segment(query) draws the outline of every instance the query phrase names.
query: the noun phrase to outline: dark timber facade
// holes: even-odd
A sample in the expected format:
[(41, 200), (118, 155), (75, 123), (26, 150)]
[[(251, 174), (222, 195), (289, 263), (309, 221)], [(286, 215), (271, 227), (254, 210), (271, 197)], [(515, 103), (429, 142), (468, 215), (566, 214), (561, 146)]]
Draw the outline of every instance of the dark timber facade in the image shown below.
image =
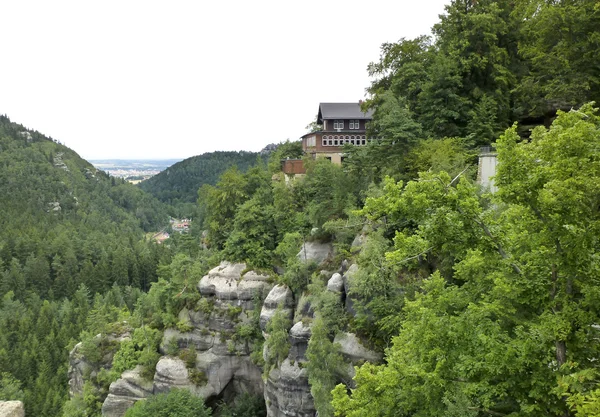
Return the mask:
[[(367, 124), (372, 118), (372, 111), (365, 112), (361, 111), (360, 103), (320, 103), (316, 123), (322, 126), (321, 130), (308, 133), (302, 136), (302, 147), (305, 154), (310, 155), (314, 158), (322, 157), (330, 159), (333, 163), (341, 164), (342, 158), (342, 147), (346, 144), (357, 146), (365, 146), (368, 142), (366, 132)], [(291, 159), (281, 163), (285, 174), (299, 174), (297, 164), (292, 171)]]

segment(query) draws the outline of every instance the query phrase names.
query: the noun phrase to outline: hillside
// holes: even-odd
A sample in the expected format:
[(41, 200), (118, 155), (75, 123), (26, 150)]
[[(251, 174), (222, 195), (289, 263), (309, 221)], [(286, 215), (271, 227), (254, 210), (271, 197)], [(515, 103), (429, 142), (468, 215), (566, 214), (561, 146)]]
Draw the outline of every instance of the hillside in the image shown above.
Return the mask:
[[(168, 249), (144, 240), (145, 231), (159, 228), (168, 219), (162, 203), (132, 185), (97, 170), (72, 150), (35, 131), (28, 130), (0, 115), (0, 399), (23, 399), (27, 415), (58, 416), (67, 396), (67, 354), (88, 321), (88, 327), (104, 316), (114, 317), (125, 305), (132, 305), (142, 289), (147, 289), (156, 278), (156, 270), (160, 259), (168, 255)], [(95, 318), (87, 319), (92, 300), (103, 310)]]
[(244, 172), (255, 162), (259, 153), (240, 151), (238, 152), (211, 152), (189, 158), (177, 163), (155, 176), (143, 182), (138, 186), (143, 190), (150, 193), (163, 202), (175, 205), (179, 203), (193, 203), (197, 200), (198, 190), (204, 184), (214, 185), (218, 180), (221, 174), (229, 168), (235, 165), (240, 171)]

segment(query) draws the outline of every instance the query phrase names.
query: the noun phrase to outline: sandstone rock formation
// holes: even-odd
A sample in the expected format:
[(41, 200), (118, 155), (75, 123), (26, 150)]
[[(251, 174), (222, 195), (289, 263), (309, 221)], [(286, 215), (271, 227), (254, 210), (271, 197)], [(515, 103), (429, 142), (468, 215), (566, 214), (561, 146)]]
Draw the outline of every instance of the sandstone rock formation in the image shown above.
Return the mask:
[[(314, 315), (310, 294), (295, 300), (292, 291), (284, 285), (272, 285), (270, 277), (250, 271), (242, 275), (247, 269), (246, 264), (223, 262), (200, 280), (196, 287), (203, 297), (195, 307), (183, 310), (178, 314), (179, 327), (165, 330), (160, 350), (163, 355), (157, 365), (153, 381), (145, 381), (140, 374), (140, 368), (124, 372), (119, 380), (112, 383), (102, 409), (103, 417), (122, 417), (135, 402), (157, 393), (165, 392), (173, 388), (184, 388), (205, 399), (209, 404), (245, 393), (264, 396), (268, 417), (314, 417), (316, 412), (308, 381), (306, 352), (311, 335), (310, 322)], [(267, 325), (279, 307), (295, 323), (289, 330), (290, 351), (287, 358), (277, 367), (270, 371), (267, 378), (263, 382), (262, 370), (251, 358), (251, 354), (259, 348), (261, 340), (240, 338), (240, 330), (246, 326), (259, 326), (264, 337), (268, 337)], [(379, 362), (383, 355), (367, 349), (353, 333), (341, 333), (333, 340), (341, 346), (341, 352), (348, 364), (350, 374), (354, 372), (352, 366), (368, 361)], [(347, 295), (352, 285), (352, 277), (358, 270), (358, 265), (346, 263), (339, 273), (327, 272), (327, 290), (339, 295), (339, 302), (352, 314), (352, 301)], [(69, 371), (71, 394), (82, 393), (84, 377), (98, 371), (97, 366), (89, 363), (78, 351), (77, 346), (71, 353), (71, 366)], [(331, 245), (309, 242), (297, 256), (321, 263), (332, 254)], [(179, 358), (177, 352), (185, 352), (191, 356)]]
[(289, 359), (285, 359), (279, 367), (271, 371), (267, 380), (264, 393), (268, 417), (314, 417), (316, 412), (308, 381), (307, 369), (301, 367), (299, 361), (292, 364)]
[(131, 336), (130, 330), (124, 322), (124, 330), (121, 334), (96, 335), (95, 338), (98, 342), (98, 346), (105, 354), (98, 363), (93, 363), (86, 358), (81, 352), (82, 348), (82, 343), (76, 344), (69, 354), (69, 366), (68, 370), (69, 386), (69, 395), (72, 399), (74, 395), (83, 393), (83, 386), (86, 378), (95, 377), (101, 369), (110, 369), (113, 357), (118, 347), (119, 343), (125, 340), (129, 340)]
[(346, 333), (338, 333), (334, 339), (334, 343), (339, 343), (341, 347), (340, 352), (343, 356), (346, 359), (355, 365), (367, 361), (375, 363), (382, 361), (382, 355), (379, 353), (365, 347), (354, 333), (344, 332)]
[(275, 285), (265, 299), (263, 305), (260, 316), (260, 326), (263, 332), (265, 332), (268, 323), (275, 313), (278, 307), (281, 306), (284, 313), (291, 319), (293, 318), (294, 304), (293, 293), (287, 286), (281, 285)]
[(322, 243), (314, 241), (315, 242), (305, 242), (297, 256), (299, 260), (307, 262), (309, 261), (313, 261), (319, 264), (325, 260), (333, 255), (333, 245), (330, 243)]
[(25, 417), (24, 407), (23, 403), (20, 401), (0, 401), (0, 417)]
[(153, 383), (144, 379), (140, 374), (142, 369), (138, 366), (133, 370), (125, 371), (118, 380), (112, 383), (109, 388), (109, 393), (102, 406), (102, 415), (106, 417), (120, 417), (124, 415), (128, 408), (138, 401), (144, 399), (153, 394)]

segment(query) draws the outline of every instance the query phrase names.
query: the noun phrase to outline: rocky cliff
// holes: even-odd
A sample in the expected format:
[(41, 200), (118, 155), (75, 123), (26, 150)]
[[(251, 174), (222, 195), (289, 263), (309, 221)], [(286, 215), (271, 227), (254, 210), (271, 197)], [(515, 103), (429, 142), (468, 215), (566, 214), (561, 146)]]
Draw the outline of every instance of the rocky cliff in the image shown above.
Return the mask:
[[(196, 287), (202, 297), (196, 310), (183, 309), (179, 315), (179, 321), (184, 324), (183, 328), (165, 330), (160, 350), (163, 355), (159, 361), (152, 381), (144, 380), (138, 368), (124, 372), (119, 379), (111, 384), (102, 408), (102, 415), (106, 417), (120, 417), (137, 401), (142, 400), (153, 394), (164, 392), (174, 388), (184, 388), (205, 399), (208, 405), (246, 393), (264, 396), (268, 417), (314, 417), (316, 413), (308, 381), (306, 352), (311, 335), (310, 321), (313, 313), (309, 303), (302, 299), (297, 302), (289, 288), (282, 285), (273, 285), (271, 277), (247, 270), (246, 264), (223, 262), (200, 280)], [(267, 326), (279, 306), (293, 324), (289, 330), (290, 354), (280, 365), (264, 376), (260, 358), (261, 354), (262, 337), (268, 338)], [(344, 333), (335, 338), (342, 348), (341, 352), (349, 366), (366, 360), (377, 361), (381, 356), (363, 347), (354, 334)], [(70, 381), (72, 394), (80, 392), (85, 376), (94, 371), (75, 348), (71, 355)], [(341, 305), (345, 302), (349, 279), (356, 266), (351, 266), (343, 276), (345, 267), (334, 273), (328, 273), (327, 289), (337, 294)], [(331, 247), (324, 247), (317, 251), (304, 247), (301, 256), (309, 260), (313, 255), (321, 260), (330, 255)], [(254, 338), (244, 336), (253, 326), (257, 327)], [(174, 352), (187, 352), (188, 356), (184, 358)]]

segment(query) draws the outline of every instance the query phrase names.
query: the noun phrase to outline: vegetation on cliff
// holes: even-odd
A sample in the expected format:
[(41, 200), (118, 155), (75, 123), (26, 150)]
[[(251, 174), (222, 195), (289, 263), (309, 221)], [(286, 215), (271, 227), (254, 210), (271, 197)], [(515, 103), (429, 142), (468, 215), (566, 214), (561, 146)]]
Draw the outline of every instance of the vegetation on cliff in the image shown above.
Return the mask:
[[(589, 101), (600, 101), (597, 47), (600, 36), (600, 10), (595, 1), (486, 1), (453, 0), (434, 29), (434, 36), (383, 44), (381, 59), (368, 67), (375, 79), (366, 105), (376, 107), (370, 134), (382, 138), (364, 147), (348, 147), (342, 167), (324, 160), (306, 161), (307, 176), (287, 182), (278, 171), (281, 158), (299, 156), (298, 143), (285, 143), (264, 160), (245, 154), (236, 167), (221, 170), (241, 154), (219, 153), (187, 160), (141, 187), (187, 212), (192, 204), (199, 233), (172, 237), (168, 246), (144, 241), (143, 231), (156, 230), (167, 217), (165, 206), (144, 191), (98, 172), (67, 148), (1, 117), (0, 125), (0, 399), (24, 399), (28, 414), (39, 416), (98, 416), (109, 384), (124, 370), (140, 364), (146, 377), (154, 373), (162, 330), (190, 328), (178, 315), (183, 308), (211, 311), (214, 307), (194, 289), (200, 277), (222, 260), (239, 261), (270, 274), (275, 282), (291, 289), (295, 303), (304, 302), (294, 318), (313, 327), (304, 364), (319, 416), (595, 416), (600, 406), (598, 364), (599, 285), (600, 117)], [(382, 364), (361, 364), (352, 383), (334, 336), (350, 331), (385, 357)], [(278, 312), (269, 323), (265, 375), (285, 361), (289, 354), (289, 320)], [(82, 393), (67, 402), (67, 353), (81, 339), (80, 351), (101, 371), (89, 376)], [(493, 143), (498, 151), (497, 194), (491, 195), (474, 183), (477, 147)], [(335, 254), (319, 267), (296, 257), (301, 247), (310, 241), (333, 243)], [(259, 365), (263, 354), (258, 315), (247, 327), (239, 326), (231, 337), (246, 341)], [(355, 264), (342, 283), (345, 300), (327, 289), (327, 279), (320, 270), (334, 271)], [(132, 415), (147, 415), (143, 408), (169, 404), (181, 392), (147, 401), (131, 410)], [(221, 406), (221, 415), (240, 415), (235, 403)], [(113, 335), (130, 332), (131, 340), (118, 343)], [(191, 362), (192, 349), (177, 353)], [(258, 407), (245, 413), (249, 417), (264, 412)]]

